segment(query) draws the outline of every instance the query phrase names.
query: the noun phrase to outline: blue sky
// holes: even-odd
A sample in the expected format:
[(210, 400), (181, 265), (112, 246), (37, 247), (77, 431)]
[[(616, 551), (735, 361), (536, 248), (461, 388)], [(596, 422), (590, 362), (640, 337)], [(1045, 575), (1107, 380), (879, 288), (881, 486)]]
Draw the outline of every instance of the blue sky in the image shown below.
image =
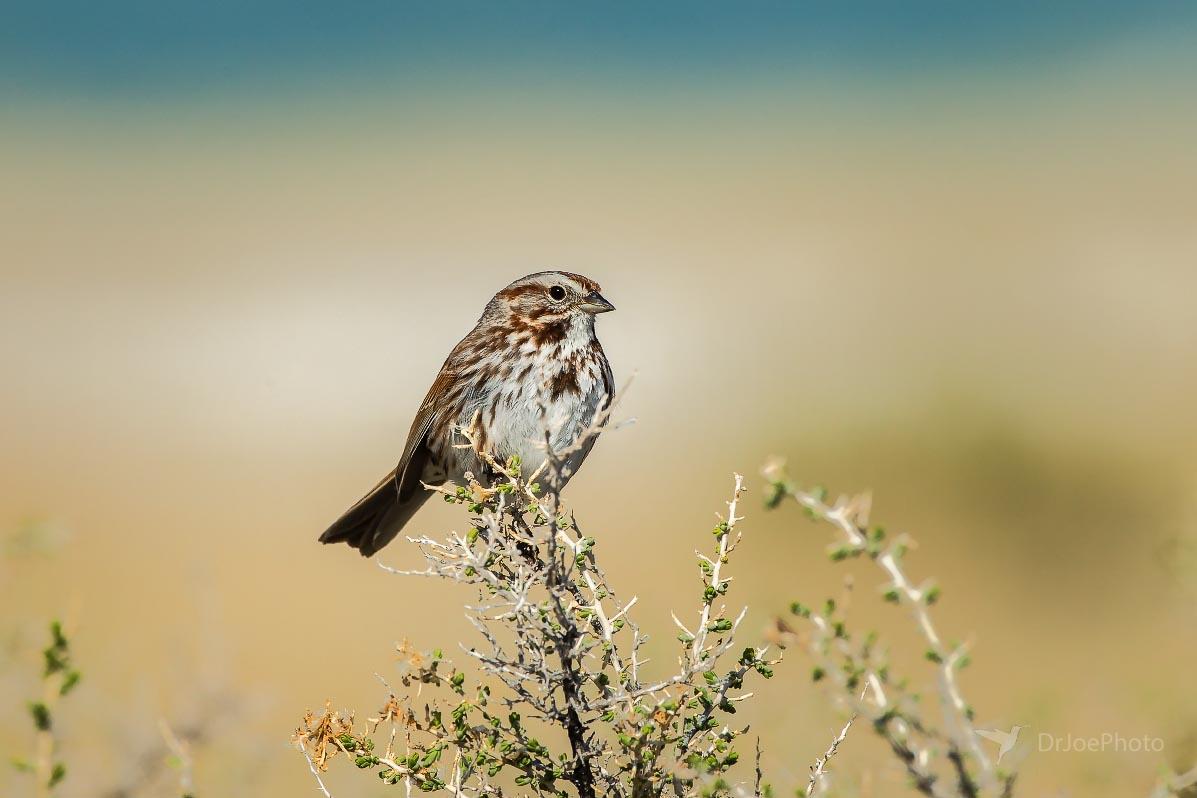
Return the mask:
[(749, 70), (766, 71), (800, 67), (868, 72), (994, 70), (1067, 56), (1127, 37), (1162, 31), (1196, 38), (1197, 3), (1142, 2), (748, 2), (460, 2), (417, 3), (388, 0), (357, 2), (182, 0), (117, 0), (113, 2), (45, 1), (8, 3), (0, 27), (0, 88), (29, 96), (47, 92), (95, 96), (209, 91), (248, 83), (284, 86), (319, 76), (390, 73), (415, 75), (474, 70), (549, 72), (617, 82), (643, 74), (685, 82), (701, 82)]

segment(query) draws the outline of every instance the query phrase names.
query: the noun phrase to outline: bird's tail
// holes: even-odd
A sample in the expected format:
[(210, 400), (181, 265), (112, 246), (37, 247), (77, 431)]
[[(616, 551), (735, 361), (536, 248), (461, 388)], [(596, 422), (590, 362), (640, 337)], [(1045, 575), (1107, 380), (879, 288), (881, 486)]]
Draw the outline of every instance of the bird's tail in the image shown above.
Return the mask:
[(371, 491), (350, 508), (321, 535), (320, 542), (327, 544), (345, 542), (366, 557), (372, 556), (393, 539), (427, 499), (429, 492), (422, 489), (411, 491), (409, 495), (401, 498), (393, 471)]

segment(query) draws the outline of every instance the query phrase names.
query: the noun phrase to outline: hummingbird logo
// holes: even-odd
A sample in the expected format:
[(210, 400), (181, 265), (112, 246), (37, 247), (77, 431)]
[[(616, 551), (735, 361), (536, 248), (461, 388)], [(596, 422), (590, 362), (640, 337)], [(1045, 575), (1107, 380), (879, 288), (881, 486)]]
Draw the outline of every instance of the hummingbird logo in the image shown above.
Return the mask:
[(996, 763), (1000, 764), (1001, 760), (1015, 745), (1020, 732), (1026, 726), (1020, 725), (1014, 725), (1008, 733), (997, 729), (985, 730), (980, 729), (974, 730), (976, 734), (999, 745), (999, 751)]

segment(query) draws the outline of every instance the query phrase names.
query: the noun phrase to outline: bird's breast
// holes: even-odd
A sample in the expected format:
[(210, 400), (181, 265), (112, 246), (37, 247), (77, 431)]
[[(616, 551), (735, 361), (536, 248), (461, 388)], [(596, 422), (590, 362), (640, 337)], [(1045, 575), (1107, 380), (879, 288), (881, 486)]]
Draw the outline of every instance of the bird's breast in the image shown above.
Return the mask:
[(527, 474), (545, 460), (546, 432), (551, 448), (559, 452), (569, 448), (592, 421), (598, 409), (606, 402), (608, 389), (600, 360), (579, 355), (549, 357), (544, 353), (522, 354), (503, 366), (495, 377), (480, 385), (461, 422), (464, 427), (476, 418), (478, 422), (480, 443), (498, 459), (503, 460), (513, 455), (519, 455)]

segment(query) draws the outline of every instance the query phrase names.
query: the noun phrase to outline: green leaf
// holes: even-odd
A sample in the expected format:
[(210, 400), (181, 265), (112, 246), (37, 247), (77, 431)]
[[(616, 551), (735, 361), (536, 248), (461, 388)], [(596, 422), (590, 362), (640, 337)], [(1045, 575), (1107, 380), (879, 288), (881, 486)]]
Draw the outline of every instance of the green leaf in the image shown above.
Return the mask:
[(61, 696), (65, 696), (77, 685), (81, 678), (81, 673), (76, 670), (71, 670), (66, 674), (58, 692)]
[(35, 726), (38, 731), (50, 731), (52, 724), (50, 711), (46, 704), (39, 702), (29, 702), (28, 708)]
[(765, 499), (765, 507), (768, 509), (775, 509), (781, 502), (787, 493), (785, 483), (775, 481), (770, 484), (768, 493)]

